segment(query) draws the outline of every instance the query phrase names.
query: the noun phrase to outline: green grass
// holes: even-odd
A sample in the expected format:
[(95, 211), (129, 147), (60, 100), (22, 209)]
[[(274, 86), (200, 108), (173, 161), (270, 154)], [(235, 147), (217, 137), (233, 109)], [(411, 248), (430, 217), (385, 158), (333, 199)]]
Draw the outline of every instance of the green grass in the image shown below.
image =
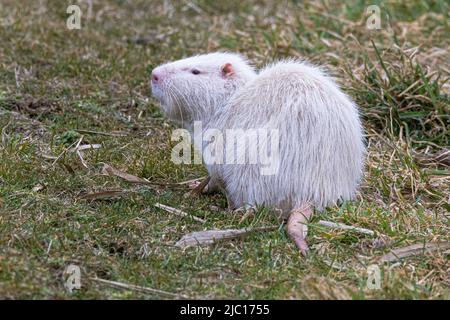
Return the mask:
[[(361, 1), (331, 1), (302, 3), (298, 1), (167, 1), (168, 7), (157, 1), (93, 1), (92, 16), (88, 16), (88, 6), (83, 2), (82, 30), (66, 29), (68, 2), (51, 0), (36, 2), (5, 0), (0, 7), (0, 266), (0, 298), (88, 299), (93, 298), (164, 298), (131, 290), (120, 290), (89, 280), (94, 277), (179, 293), (194, 298), (295, 299), (357, 299), (380, 298), (407, 299), (450, 299), (448, 253), (436, 252), (406, 259), (394, 264), (379, 264), (378, 258), (392, 249), (416, 243), (449, 241), (449, 160), (440, 156), (449, 146), (449, 87), (450, 53), (448, 49), (448, 1), (385, 1), (380, 4), (383, 15), (389, 13), (391, 29), (382, 19), (383, 30), (373, 31), (366, 30), (364, 12), (368, 3)], [(150, 181), (164, 183), (186, 181), (207, 174), (202, 166), (178, 166), (170, 161), (172, 126), (164, 117), (149, 92), (149, 71), (160, 63), (190, 55), (215, 50), (237, 51), (247, 55), (258, 67), (282, 57), (301, 57), (326, 66), (361, 107), (369, 148), (366, 176), (357, 201), (316, 214), (309, 228), (309, 242), (313, 250), (308, 258), (301, 257), (283, 229), (206, 247), (179, 250), (173, 244), (186, 233), (214, 228), (236, 228), (279, 224), (269, 210), (263, 209), (242, 222), (239, 214), (226, 212), (226, 200), (223, 195), (186, 196), (187, 189), (130, 185), (121, 179), (100, 175), (104, 162)], [(70, 263), (82, 267), (82, 289), (71, 293), (64, 289), (63, 272)], [(323, 219), (375, 230), (376, 236), (365, 236), (349, 231), (325, 229), (316, 222)], [(85, 168), (76, 154), (64, 151), (83, 137), (83, 143), (101, 144), (102, 148), (85, 152), (84, 156), (89, 168)], [(120, 189), (130, 191), (118, 199), (87, 201), (81, 195), (107, 189)], [(377, 263), (382, 271), (381, 290), (366, 289), (367, 267)], [(205, 224), (172, 215), (153, 206), (158, 202), (175, 207), (206, 220)], [(83, 129), (107, 134), (86, 133)], [(47, 156), (60, 156), (57, 162)], [(116, 131), (127, 136), (110, 135)]]

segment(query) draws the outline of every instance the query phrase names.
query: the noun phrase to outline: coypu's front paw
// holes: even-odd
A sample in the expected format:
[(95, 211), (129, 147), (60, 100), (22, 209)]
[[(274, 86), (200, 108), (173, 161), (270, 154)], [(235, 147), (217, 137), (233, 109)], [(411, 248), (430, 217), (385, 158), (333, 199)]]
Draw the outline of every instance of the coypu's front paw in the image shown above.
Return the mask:
[(191, 193), (196, 194), (206, 193), (209, 192), (209, 188), (208, 185), (210, 181), (210, 177), (208, 177), (202, 181), (196, 180), (189, 183), (188, 186), (191, 191)]

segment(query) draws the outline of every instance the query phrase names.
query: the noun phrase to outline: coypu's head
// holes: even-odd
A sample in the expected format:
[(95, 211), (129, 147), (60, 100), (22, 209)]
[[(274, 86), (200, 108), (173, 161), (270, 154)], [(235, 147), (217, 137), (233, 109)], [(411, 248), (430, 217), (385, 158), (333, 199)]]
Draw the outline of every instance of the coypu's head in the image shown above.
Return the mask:
[(213, 53), (200, 55), (164, 64), (152, 70), (151, 81), (152, 93), (155, 98), (160, 101), (162, 108), (168, 117), (185, 127), (189, 127), (195, 121), (208, 121), (215, 111), (226, 103), (233, 93), (256, 75), (254, 70), (243, 57), (237, 54), (225, 53)]

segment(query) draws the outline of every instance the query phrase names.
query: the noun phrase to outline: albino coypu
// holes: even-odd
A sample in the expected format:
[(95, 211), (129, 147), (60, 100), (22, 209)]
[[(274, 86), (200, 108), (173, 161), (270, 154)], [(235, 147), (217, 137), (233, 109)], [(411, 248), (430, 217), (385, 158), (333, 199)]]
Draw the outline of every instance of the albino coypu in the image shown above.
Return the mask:
[[(267, 128), (277, 130), (279, 143), (270, 152), (278, 152), (276, 173), (263, 175), (260, 170), (261, 166), (253, 163), (230, 164), (210, 163), (206, 165), (211, 179), (208, 185), (209, 189), (217, 186), (226, 193), (231, 208), (236, 208), (247, 205), (263, 205), (281, 209), (288, 219), (287, 231), (304, 255), (309, 250), (305, 240), (306, 224), (313, 212), (313, 208), (320, 210), (339, 201), (353, 199), (362, 175), (365, 150), (362, 129), (357, 107), (347, 95), (343, 93), (333, 81), (318, 68), (301, 61), (290, 60), (278, 62), (268, 66), (258, 73), (239, 55), (227, 53), (214, 53), (193, 57), (165, 64), (154, 69), (152, 73), (152, 93), (161, 103), (166, 114), (192, 132), (194, 121), (201, 121), (203, 130), (212, 128), (224, 131), (231, 129), (254, 129)], [(269, 138), (258, 141), (267, 147)], [(197, 148), (204, 149), (206, 145), (196, 144)], [(237, 148), (249, 148), (249, 145), (241, 145)]]

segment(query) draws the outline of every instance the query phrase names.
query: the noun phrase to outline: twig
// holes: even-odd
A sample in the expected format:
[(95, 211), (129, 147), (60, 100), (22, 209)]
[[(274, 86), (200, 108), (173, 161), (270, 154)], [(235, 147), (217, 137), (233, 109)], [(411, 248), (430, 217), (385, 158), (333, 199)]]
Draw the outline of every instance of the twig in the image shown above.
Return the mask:
[(53, 241), (53, 239), (50, 239), (50, 241), (46, 251), (47, 256), (48, 255), (51, 249)]
[(450, 242), (440, 242), (436, 243), (427, 243), (415, 244), (405, 247), (394, 249), (380, 258), (380, 262), (393, 262), (412, 256), (422, 255), (426, 253), (430, 253), (439, 250), (444, 251), (450, 248)]
[(161, 209), (173, 214), (185, 217), (190, 217), (194, 220), (201, 223), (205, 223), (206, 221), (202, 219), (175, 208), (173, 208), (169, 206), (158, 203), (157, 202), (154, 206)]
[(97, 149), (101, 148), (102, 145), (100, 144), (86, 144), (84, 145), (79, 145), (78, 148), (77, 148), (73, 150), (83, 151), (89, 149)]
[(333, 222), (321, 220), (317, 223), (320, 225), (331, 228), (335, 228), (345, 230), (352, 230), (361, 233), (370, 235), (374, 235), (376, 233), (373, 231), (368, 229), (351, 226), (350, 226), (340, 223)]
[(89, 150), (99, 149), (101, 146), (101, 144), (88, 144), (86, 145), (79, 145), (75, 150), (82, 163), (82, 164), (85, 168), (89, 169), (89, 167), (85, 161), (83, 157), (83, 150)]
[(82, 152), (81, 151), (77, 149), (76, 153), (78, 156), (82, 164), (85, 168), (89, 169), (89, 167), (85, 161), (82, 155)]
[(50, 160), (54, 160), (58, 158), (55, 156), (43, 154), (40, 155), (45, 159)]
[(89, 168), (83, 157), (81, 152), (80, 151), (80, 145), (84, 137), (84, 135), (83, 134), (74, 149), (76, 153), (80, 159), (81, 162), (84, 167), (88, 169)]
[(120, 282), (107, 280), (95, 277), (90, 277), (91, 280), (108, 285), (114, 287), (118, 288), (131, 290), (143, 292), (145, 293), (161, 295), (166, 296), (171, 298), (182, 299), (188, 299), (186, 296), (161, 290), (152, 288), (139, 286), (130, 284), (122, 283)]
[(52, 164), (53, 167), (61, 158), (65, 153), (70, 150), (72, 146), (77, 145), (78, 147), (84, 137), (82, 136), (78, 141), (73, 143), (67, 148), (60, 153), (55, 159)]
[(186, 0), (184, 0), (184, 2), (186, 5), (197, 13), (199, 14), (203, 14), (204, 13), (202, 9), (196, 4), (192, 1)]
[(77, 150), (79, 147), (81, 143), (84, 138), (84, 135), (82, 135), (80, 139), (78, 141), (74, 149), (75, 150)]
[(176, 183), (176, 184), (180, 185), (184, 185), (199, 181), (203, 181), (206, 178), (208, 178), (208, 176), (203, 176), (205, 177), (202, 177), (194, 179), (189, 180)]
[(125, 190), (106, 190), (102, 191), (85, 194), (80, 197), (80, 199), (89, 200), (95, 200), (119, 197), (128, 193), (132, 192), (133, 191)]
[(179, 188), (184, 188), (183, 186), (177, 183), (164, 183), (150, 182), (144, 179), (127, 173), (119, 170), (113, 167), (106, 163), (104, 163), (104, 166), (102, 170), (102, 174), (105, 174), (111, 176), (116, 176), (121, 178), (130, 183), (134, 184), (138, 184), (152, 186), (170, 187)]
[(76, 129), (75, 131), (79, 133), (86, 134), (92, 134), (108, 136), (120, 137), (124, 137), (128, 135), (128, 133), (116, 132), (111, 132), (111, 133), (95, 131), (86, 130)]
[(11, 123), (11, 121), (10, 121), (2, 128), (1, 132), (2, 140), (2, 144), (5, 145), (6, 143), (7, 137), (6, 139), (7, 133), (6, 135), (6, 130)]
[(256, 232), (267, 232), (272, 231), (278, 229), (278, 226), (267, 226), (265, 227), (253, 228), (233, 229), (217, 230), (217, 229), (195, 232), (190, 233), (183, 236), (175, 245), (176, 247), (184, 248), (192, 246), (209, 245), (213, 244), (219, 241), (229, 240), (237, 238), (241, 238), (245, 237), (250, 234)]

